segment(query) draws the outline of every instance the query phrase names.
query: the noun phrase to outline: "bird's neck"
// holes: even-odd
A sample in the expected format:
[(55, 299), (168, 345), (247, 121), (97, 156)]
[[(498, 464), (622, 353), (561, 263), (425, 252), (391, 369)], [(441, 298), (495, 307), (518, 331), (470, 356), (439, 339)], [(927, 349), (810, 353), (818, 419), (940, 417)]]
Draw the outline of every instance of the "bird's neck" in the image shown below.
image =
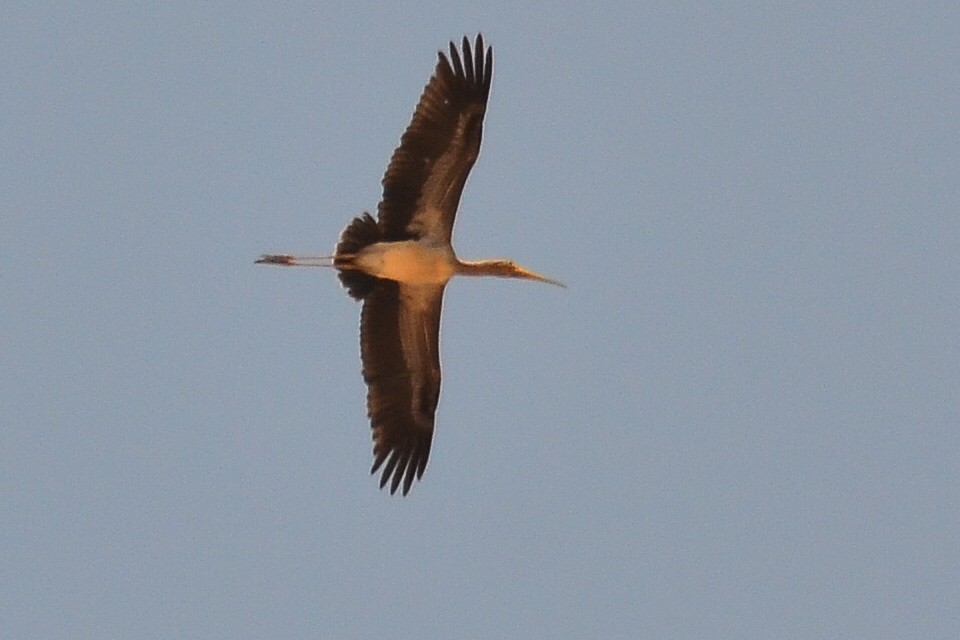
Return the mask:
[(475, 276), (487, 276), (510, 277), (514, 275), (513, 265), (510, 261), (502, 259), (486, 259), (471, 261), (458, 260), (456, 272), (460, 275)]

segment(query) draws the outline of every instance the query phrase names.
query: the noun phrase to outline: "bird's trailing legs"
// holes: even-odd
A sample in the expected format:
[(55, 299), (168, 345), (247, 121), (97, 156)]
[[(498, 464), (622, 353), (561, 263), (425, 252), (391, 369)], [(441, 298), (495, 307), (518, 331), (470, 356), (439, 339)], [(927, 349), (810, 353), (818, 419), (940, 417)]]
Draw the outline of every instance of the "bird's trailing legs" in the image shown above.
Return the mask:
[(284, 266), (328, 267), (333, 267), (333, 256), (296, 256), (285, 254), (265, 254), (255, 261), (256, 264), (268, 264)]

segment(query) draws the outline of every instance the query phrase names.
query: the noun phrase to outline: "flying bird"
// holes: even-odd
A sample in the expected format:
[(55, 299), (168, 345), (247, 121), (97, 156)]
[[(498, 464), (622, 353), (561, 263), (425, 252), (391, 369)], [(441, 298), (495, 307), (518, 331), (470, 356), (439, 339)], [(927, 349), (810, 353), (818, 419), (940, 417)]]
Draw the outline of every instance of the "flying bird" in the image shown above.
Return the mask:
[(406, 496), (414, 480), (422, 477), (430, 453), (441, 382), (439, 339), (441, 307), (445, 285), (455, 275), (494, 276), (535, 280), (556, 285), (564, 285), (506, 259), (463, 261), (456, 256), (451, 244), (453, 225), (466, 179), (478, 156), (481, 143), (482, 127), (492, 80), (493, 52), (478, 34), (474, 47), (464, 36), (461, 53), (451, 41), (448, 56), (440, 50), (438, 62), (382, 179), (383, 192), (376, 220), (367, 213), (353, 219), (341, 233), (333, 256), (262, 255), (256, 263), (290, 266), (321, 266), (337, 268), (339, 279), (351, 297), (362, 302), (360, 333), (362, 372), (367, 388), (367, 408), (373, 435), (373, 474), (381, 469), (380, 489), (389, 483), (391, 495), (401, 487)]

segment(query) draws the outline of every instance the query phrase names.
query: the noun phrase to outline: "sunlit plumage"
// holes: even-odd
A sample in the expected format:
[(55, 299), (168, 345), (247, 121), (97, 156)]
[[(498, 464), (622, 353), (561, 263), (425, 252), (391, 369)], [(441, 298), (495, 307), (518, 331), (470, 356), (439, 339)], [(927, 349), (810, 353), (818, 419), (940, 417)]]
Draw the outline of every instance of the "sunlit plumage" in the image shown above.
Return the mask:
[(407, 494), (415, 478), (421, 478), (429, 458), (440, 388), (439, 327), (444, 286), (453, 275), (484, 275), (530, 279), (561, 284), (506, 260), (460, 261), (451, 247), (452, 230), (463, 187), (479, 153), (484, 115), (491, 85), (493, 55), (479, 34), (473, 47), (464, 37), (461, 53), (451, 41), (448, 56), (441, 52), (434, 73), (422, 94), (411, 121), (391, 159), (383, 179), (383, 193), (376, 220), (366, 213), (352, 220), (342, 233), (332, 258), (314, 258), (272, 254), (263, 256), (256, 262), (289, 266), (334, 266), (349, 295), (363, 302), (360, 325), (362, 373), (368, 388), (367, 407), (373, 433), (373, 474), (382, 468), (380, 485)]

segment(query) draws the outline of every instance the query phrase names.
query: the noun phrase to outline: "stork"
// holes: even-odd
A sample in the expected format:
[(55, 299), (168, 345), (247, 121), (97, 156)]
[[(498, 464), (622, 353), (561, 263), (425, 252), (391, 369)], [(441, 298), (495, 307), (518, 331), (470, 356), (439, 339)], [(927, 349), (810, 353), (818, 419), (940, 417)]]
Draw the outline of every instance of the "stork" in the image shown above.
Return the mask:
[(342, 232), (332, 257), (263, 254), (256, 263), (289, 266), (321, 266), (337, 268), (339, 279), (351, 297), (362, 302), (360, 333), (362, 373), (367, 386), (367, 408), (373, 434), (373, 474), (382, 468), (380, 488), (389, 483), (391, 495), (402, 485), (403, 496), (409, 492), (414, 479), (421, 479), (430, 453), (441, 382), (439, 334), (442, 301), (445, 285), (454, 275), (507, 277), (534, 280), (560, 286), (564, 284), (504, 259), (469, 261), (458, 259), (450, 241), (463, 187), (480, 151), (483, 121), (492, 80), (493, 54), (479, 34), (473, 47), (464, 36), (461, 53), (451, 41), (448, 56), (441, 52), (435, 69), (382, 179), (383, 193), (376, 220), (367, 213), (353, 219)]

